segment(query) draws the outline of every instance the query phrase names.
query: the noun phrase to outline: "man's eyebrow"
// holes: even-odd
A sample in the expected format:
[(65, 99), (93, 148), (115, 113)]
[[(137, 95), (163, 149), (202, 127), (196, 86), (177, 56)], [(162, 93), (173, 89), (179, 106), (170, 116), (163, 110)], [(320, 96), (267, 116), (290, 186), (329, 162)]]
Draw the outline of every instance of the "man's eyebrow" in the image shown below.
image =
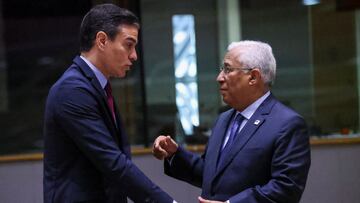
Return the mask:
[(136, 44), (137, 42), (137, 40), (131, 37), (127, 37), (126, 40), (131, 41)]

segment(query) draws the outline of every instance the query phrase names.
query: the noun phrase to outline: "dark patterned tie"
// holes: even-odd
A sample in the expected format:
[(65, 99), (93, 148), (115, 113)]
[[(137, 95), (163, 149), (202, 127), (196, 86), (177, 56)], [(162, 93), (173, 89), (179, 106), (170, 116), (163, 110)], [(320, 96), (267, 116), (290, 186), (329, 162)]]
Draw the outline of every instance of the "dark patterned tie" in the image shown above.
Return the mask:
[(105, 91), (107, 95), (107, 102), (110, 109), (112, 113), (113, 118), (115, 121), (115, 114), (114, 105), (114, 101), (112, 93), (112, 89), (110, 83), (111, 82), (107, 82), (107, 83), (104, 89), (105, 89)]
[(222, 165), (225, 158), (229, 152), (238, 132), (242, 122), (244, 119), (244, 117), (239, 113), (238, 113), (231, 123), (230, 134), (227, 142), (225, 146), (221, 149), (218, 162), (218, 168)]

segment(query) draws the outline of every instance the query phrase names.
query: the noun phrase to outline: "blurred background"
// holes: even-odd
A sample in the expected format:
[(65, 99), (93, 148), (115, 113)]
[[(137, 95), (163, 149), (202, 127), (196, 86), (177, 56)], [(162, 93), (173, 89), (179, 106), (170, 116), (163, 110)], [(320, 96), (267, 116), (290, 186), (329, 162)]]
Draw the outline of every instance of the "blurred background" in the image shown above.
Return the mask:
[[(72, 59), (78, 54), (78, 32), (82, 17), (93, 6), (100, 3), (113, 3), (130, 10), (140, 17), (141, 27), (137, 49), (139, 59), (125, 79), (116, 79), (112, 81), (114, 96), (125, 124), (133, 149), (146, 149), (159, 134), (168, 134), (184, 145), (206, 145), (212, 125), (218, 114), (228, 108), (221, 100), (216, 77), (228, 44), (232, 42), (247, 39), (264, 41), (271, 45), (277, 61), (277, 77), (272, 92), (278, 99), (301, 114), (308, 123), (312, 139), (313, 163), (309, 177), (309, 185), (303, 202), (358, 202), (360, 198), (360, 167), (359, 126), (360, 104), (360, 0), (354, 0), (165, 0), (38, 0), (34, 1), (18, 0), (0, 0), (0, 155), (27, 154), (40, 153), (36, 162), (4, 164), (0, 165), (0, 185), (2, 197), (11, 194), (27, 181), (28, 186), (21, 189), (30, 202), (41, 202), (41, 183), (42, 171), (41, 154), (43, 147), (42, 127), (46, 97), (50, 87), (72, 63)], [(200, 190), (177, 182), (163, 178), (161, 162), (154, 161), (146, 150), (143, 156), (135, 157), (134, 161), (151, 177), (184, 202), (196, 202), (185, 199), (192, 194), (198, 195)], [(0, 202), (24, 202), (2, 198)], [(333, 145), (327, 145), (326, 140), (332, 140)], [(203, 148), (196, 148), (201, 153)]]
[(130, 9), (141, 18), (140, 42), (138, 46), (139, 60), (129, 73), (126, 79), (117, 79), (113, 81), (115, 99), (121, 111), (132, 145), (141, 147), (150, 145), (158, 134), (169, 134), (183, 144), (205, 144), (216, 116), (226, 108), (221, 100), (216, 79), (227, 46), (230, 42), (246, 39), (266, 41), (272, 46), (278, 65), (277, 76), (273, 92), (282, 102), (299, 112), (306, 120), (311, 130), (311, 136), (357, 136), (359, 132), (360, 18), (359, 1), (343, 0), (304, 1), (294, 0), (277, 0), (269, 2), (258, 0), (139, 0), (135, 1), (47, 0), (28, 1), (22, 0), (1, 0), (0, 5), (0, 154), (41, 151), (43, 146), (42, 129), (44, 105), (49, 88), (71, 63), (74, 56), (78, 54), (78, 32), (82, 17), (94, 4), (111, 2)]

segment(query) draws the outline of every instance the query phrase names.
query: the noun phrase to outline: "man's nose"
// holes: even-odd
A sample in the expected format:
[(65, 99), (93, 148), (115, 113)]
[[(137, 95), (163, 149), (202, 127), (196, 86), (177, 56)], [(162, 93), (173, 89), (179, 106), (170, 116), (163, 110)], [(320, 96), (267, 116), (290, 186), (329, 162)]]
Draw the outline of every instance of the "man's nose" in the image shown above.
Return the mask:
[(137, 55), (136, 50), (133, 50), (130, 55), (129, 58), (131, 61), (136, 61), (137, 59)]
[(224, 74), (222, 70), (218, 75), (216, 79), (218, 83), (219, 82), (220, 83), (224, 81)]

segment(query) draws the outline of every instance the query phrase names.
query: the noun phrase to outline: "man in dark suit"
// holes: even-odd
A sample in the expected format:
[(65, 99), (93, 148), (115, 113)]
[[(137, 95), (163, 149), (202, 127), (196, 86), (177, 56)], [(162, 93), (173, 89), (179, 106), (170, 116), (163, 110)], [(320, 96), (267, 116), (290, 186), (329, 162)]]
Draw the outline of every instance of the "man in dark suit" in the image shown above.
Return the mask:
[(109, 81), (111, 77), (124, 77), (137, 57), (135, 49), (138, 39), (139, 22), (137, 17), (129, 11), (118, 7), (112, 4), (97, 5), (85, 15), (80, 28), (80, 56), (75, 57), (72, 64), (50, 90), (46, 105), (44, 133), (45, 144), (44, 157), (44, 203), (86, 202), (99, 203), (111, 202), (126, 203), (128, 197), (135, 202), (149, 202), (170, 203), (174, 200), (150, 180), (131, 162), (130, 149), (124, 129), (112, 95)]
[(310, 154), (309, 139), (305, 122), (301, 116), (278, 101), (270, 92), (270, 88), (275, 78), (276, 62), (270, 46), (265, 43), (254, 41), (243, 41), (230, 44), (224, 59), (224, 63), (217, 78), (223, 99), (232, 109), (220, 114), (214, 124), (210, 138), (203, 156), (187, 151), (181, 147), (168, 136), (160, 136), (154, 141), (153, 154), (160, 159), (165, 159), (165, 173), (171, 176), (202, 188), (202, 193), (199, 202), (204, 203), (226, 202), (235, 203), (292, 203), (299, 202), (305, 186), (310, 165)]

